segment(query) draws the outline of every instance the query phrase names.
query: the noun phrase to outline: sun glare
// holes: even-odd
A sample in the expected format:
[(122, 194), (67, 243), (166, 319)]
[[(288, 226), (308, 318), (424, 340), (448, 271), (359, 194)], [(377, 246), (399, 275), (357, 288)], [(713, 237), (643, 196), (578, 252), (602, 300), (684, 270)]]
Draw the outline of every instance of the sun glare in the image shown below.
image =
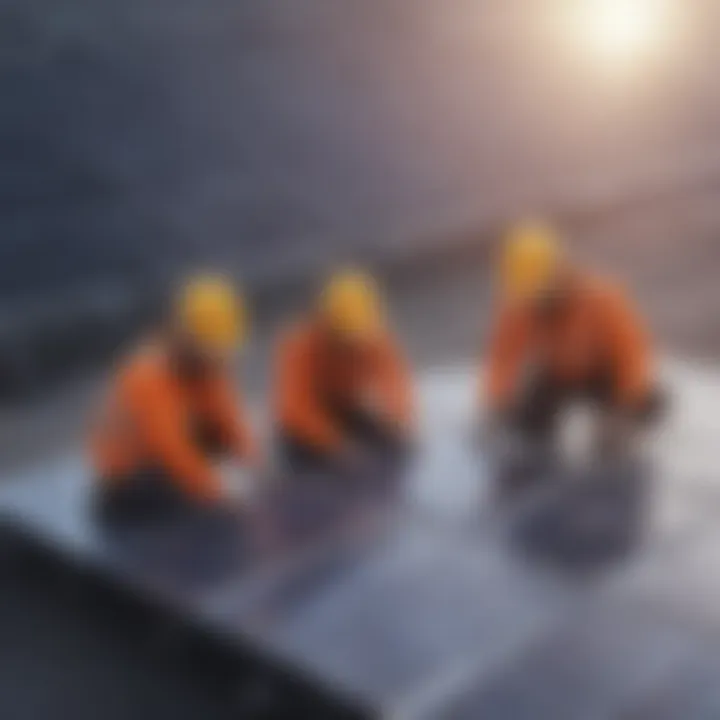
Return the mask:
[(636, 68), (652, 61), (653, 57), (667, 49), (673, 26), (670, 10), (670, 0), (574, 0), (573, 5), (578, 12), (576, 32), (581, 44), (591, 56), (591, 60), (602, 68), (612, 72), (631, 72)]

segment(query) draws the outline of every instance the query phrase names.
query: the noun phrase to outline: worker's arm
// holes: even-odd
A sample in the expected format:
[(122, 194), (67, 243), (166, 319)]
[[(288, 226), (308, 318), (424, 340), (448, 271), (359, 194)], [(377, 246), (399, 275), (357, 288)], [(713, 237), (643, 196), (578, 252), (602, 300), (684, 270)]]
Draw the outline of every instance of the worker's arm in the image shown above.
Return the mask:
[(235, 456), (254, 464), (259, 458), (259, 449), (249, 421), (245, 413), (243, 402), (238, 391), (229, 378), (221, 376), (213, 380), (208, 390), (210, 394), (209, 401), (213, 417), (227, 439), (228, 445)]
[(503, 307), (499, 311), (491, 332), (487, 364), (482, 385), (485, 396), (485, 401), (491, 412), (500, 412), (507, 409), (512, 403), (518, 380), (526, 330), (523, 326), (523, 319), (515, 308)]
[(145, 444), (155, 460), (192, 495), (203, 500), (213, 500), (219, 497), (221, 485), (210, 463), (194, 445), (170, 391), (161, 378), (155, 377), (152, 373), (136, 372), (125, 379), (124, 388), (129, 408)]
[(648, 333), (642, 320), (628, 297), (618, 289), (611, 289), (608, 293), (604, 303), (605, 320), (616, 373), (616, 397), (623, 408), (636, 409), (645, 402), (651, 389), (652, 375), (652, 353)]
[(333, 452), (340, 450), (343, 443), (342, 434), (329, 417), (313, 392), (313, 383), (310, 353), (302, 343), (293, 338), (287, 338), (280, 345), (277, 356), (275, 375), (275, 399), (278, 417), (282, 427), (296, 438), (322, 450)]
[(377, 387), (383, 407), (389, 418), (407, 432), (412, 432), (415, 413), (413, 387), (410, 367), (398, 345), (391, 339), (382, 340), (381, 345), (378, 349), (377, 376)]

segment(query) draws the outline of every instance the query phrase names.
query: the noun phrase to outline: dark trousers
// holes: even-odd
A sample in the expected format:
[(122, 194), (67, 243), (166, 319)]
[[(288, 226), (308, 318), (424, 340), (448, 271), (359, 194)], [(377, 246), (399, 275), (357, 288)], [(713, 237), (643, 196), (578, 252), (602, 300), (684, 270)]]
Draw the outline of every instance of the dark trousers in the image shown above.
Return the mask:
[[(604, 369), (599, 371), (585, 382), (572, 384), (562, 381), (548, 372), (538, 371), (529, 378), (515, 406), (508, 414), (507, 420), (511, 429), (534, 441), (551, 441), (555, 434), (562, 412), (570, 405), (577, 403), (586, 403), (597, 408), (601, 412), (611, 413), (618, 409), (615, 393), (617, 385), (612, 371)], [(665, 402), (660, 388), (653, 388), (633, 412), (633, 419), (640, 424), (648, 424), (654, 422), (662, 412)]]
[[(509, 409), (501, 422), (510, 435), (521, 440), (520, 450), (503, 456), (500, 462), (499, 484), (503, 491), (513, 493), (545, 482), (556, 474), (556, 443), (558, 426), (564, 411), (574, 404), (585, 404), (598, 409), (600, 416), (593, 444), (596, 457), (609, 459), (618, 455), (624, 456), (627, 450), (623, 441), (628, 428), (625, 422), (617, 423), (614, 414), (618, 409), (615, 391), (617, 385), (612, 372), (601, 370), (585, 382), (577, 384), (566, 383), (547, 372), (537, 371), (528, 378), (513, 407)], [(652, 390), (633, 416), (631, 421), (643, 424), (655, 421), (663, 403), (659, 390)]]
[(101, 519), (108, 524), (125, 524), (142, 525), (170, 521), (184, 514), (197, 505), (177, 484), (176, 480), (160, 468), (147, 468), (133, 473), (125, 477), (108, 479), (100, 482), (96, 500), (96, 508)]
[(156, 470), (149, 470), (101, 488), (96, 497), (96, 516), (108, 545), (108, 549), (116, 561), (159, 582), (165, 581), (187, 588), (217, 581), (228, 576), (241, 566), (252, 550), (252, 543), (247, 524), (232, 506), (222, 503), (200, 503), (184, 493), (173, 479)]
[[(189, 514), (209, 511), (208, 507), (201, 508), (197, 500), (188, 494), (170, 472), (156, 465), (149, 465), (138, 469), (124, 477), (103, 479), (99, 480), (96, 501), (96, 510), (103, 521), (114, 524), (125, 523), (141, 525), (175, 520)], [(228, 443), (220, 431), (209, 423), (196, 422), (193, 431), (196, 445), (211, 459), (220, 459), (228, 454), (229, 447)]]

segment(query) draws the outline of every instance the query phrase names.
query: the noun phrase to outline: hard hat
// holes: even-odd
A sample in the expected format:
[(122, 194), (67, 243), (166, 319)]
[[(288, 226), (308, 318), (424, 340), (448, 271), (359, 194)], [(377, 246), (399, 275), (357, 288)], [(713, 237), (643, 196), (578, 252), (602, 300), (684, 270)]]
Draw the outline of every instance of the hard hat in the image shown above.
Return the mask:
[(247, 313), (243, 297), (238, 293), (230, 280), (220, 275), (203, 275), (192, 278), (181, 288), (177, 298), (176, 315), (179, 327), (201, 346), (213, 351), (226, 353), (243, 344), (247, 334)]
[(501, 268), (501, 278), (504, 292), (510, 299), (525, 299), (532, 298), (548, 287), (557, 271), (564, 261), (564, 252), (558, 235), (552, 227), (542, 223), (533, 222), (522, 224), (511, 230), (506, 239)]
[(373, 279), (365, 273), (358, 271), (343, 271), (332, 277), (322, 293), (321, 302), (321, 312), (329, 326), (341, 336), (353, 340), (366, 340), (377, 334), (381, 330), (383, 323), (383, 312), (379, 292)]

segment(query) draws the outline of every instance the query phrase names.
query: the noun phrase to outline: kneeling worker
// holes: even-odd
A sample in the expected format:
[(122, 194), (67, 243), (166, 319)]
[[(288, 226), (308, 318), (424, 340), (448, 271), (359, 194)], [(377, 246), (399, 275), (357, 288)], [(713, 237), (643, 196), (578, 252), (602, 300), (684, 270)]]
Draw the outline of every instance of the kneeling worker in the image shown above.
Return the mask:
[(409, 371), (399, 348), (387, 329), (380, 297), (373, 280), (363, 273), (347, 271), (336, 275), (322, 292), (317, 309), (310, 318), (289, 330), (279, 344), (274, 373), (274, 411), (280, 451), (292, 469), (303, 470), (351, 467), (368, 453), (387, 453), (389, 457), (399, 457), (411, 439), (413, 431), (413, 395)]
[(594, 276), (572, 265), (566, 257), (554, 231), (547, 226), (529, 224), (513, 231), (507, 241), (501, 264), (501, 304), (491, 339), (488, 364), (484, 385), (485, 399), (494, 421), (531, 439), (543, 441), (551, 438), (560, 412), (574, 401), (593, 403), (600, 408), (599, 449), (618, 449), (658, 412), (659, 402), (651, 345), (644, 325), (626, 294), (614, 283)]
[(204, 276), (192, 280), (179, 292), (171, 319), (163, 334), (137, 351), (120, 366), (113, 380), (104, 406), (94, 428), (90, 454), (99, 483), (100, 508), (103, 514), (115, 518), (143, 519), (174, 512), (183, 507), (210, 507), (221, 499), (222, 487), (214, 462), (226, 456), (254, 464), (257, 454), (252, 434), (237, 402), (231, 378), (230, 362), (234, 351), (246, 334), (245, 310), (231, 283), (219, 276)]

